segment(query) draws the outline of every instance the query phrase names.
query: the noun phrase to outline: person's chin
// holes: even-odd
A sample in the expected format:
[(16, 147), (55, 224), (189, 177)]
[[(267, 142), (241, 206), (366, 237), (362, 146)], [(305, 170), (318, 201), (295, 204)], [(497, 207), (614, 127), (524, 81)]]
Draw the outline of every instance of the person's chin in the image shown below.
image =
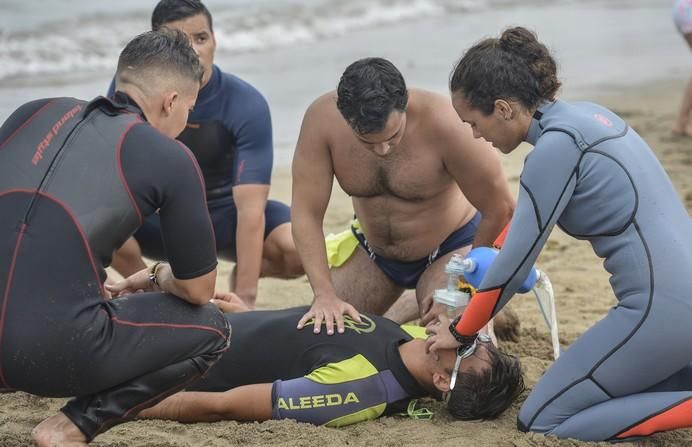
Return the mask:
[(490, 143), (494, 149), (499, 150), (501, 152), (506, 153), (500, 145), (494, 142), (490, 142)]

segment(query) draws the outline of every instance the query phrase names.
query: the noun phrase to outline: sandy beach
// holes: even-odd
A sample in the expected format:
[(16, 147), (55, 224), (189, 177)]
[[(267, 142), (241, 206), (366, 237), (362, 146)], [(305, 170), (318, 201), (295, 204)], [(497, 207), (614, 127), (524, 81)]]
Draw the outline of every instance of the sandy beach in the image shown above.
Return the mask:
[[(673, 27), (667, 2), (656, 0), (354, 0), (345, 3), (335, 0), (209, 0), (219, 44), (216, 57), (218, 65), (252, 83), (265, 95), (271, 107), (274, 130), (275, 158), (271, 197), (291, 203), (290, 161), (305, 107), (319, 94), (334, 88), (344, 67), (357, 58), (376, 55), (388, 58), (400, 68), (409, 85), (447, 93), (447, 74), (461, 51), (483, 36), (494, 35), (508, 25), (521, 24), (536, 30), (558, 58), (565, 99), (596, 101), (618, 112), (650, 144), (670, 176), (688, 210), (692, 213), (692, 139), (674, 137), (670, 131), (692, 63), (688, 49)], [(119, 49), (130, 38), (148, 27), (147, 18), (156, 0), (123, 0), (117, 3), (86, 0), (3, 0), (0, 17), (0, 124), (20, 104), (39, 97), (66, 96), (90, 98), (105, 92), (113, 74)], [(349, 445), (354, 446), (454, 446), (551, 447), (584, 446), (593, 444), (518, 432), (515, 418), (526, 393), (498, 420), (482, 422), (452, 421), (440, 403), (427, 399), (423, 404), (436, 411), (432, 421), (418, 421), (403, 417), (389, 417), (336, 430), (292, 422), (185, 424), (160, 421), (139, 421), (123, 424), (96, 438), (92, 445), (114, 447), (281, 446)], [(555, 291), (561, 343), (564, 349), (615, 304), (606, 273), (587, 242), (571, 239), (555, 228), (538, 261), (538, 267), (549, 275)], [(501, 343), (501, 348), (521, 358), (528, 386), (534, 385), (552, 361), (550, 337), (532, 295), (516, 296), (510, 304), (521, 317), (521, 337), (519, 343)], [(31, 446), (30, 431), (37, 423), (56, 412), (66, 400), (42, 398), (22, 393), (0, 394), (0, 447)], [(267, 309), (309, 304), (312, 296), (306, 277), (288, 281), (264, 279), (260, 282), (258, 308)], [(345, 229), (353, 213), (350, 200), (335, 184), (324, 224), (325, 234)], [(692, 429), (662, 433), (628, 446), (692, 446)], [(511, 190), (516, 194), (523, 161), (530, 148), (525, 146), (501, 158)], [(233, 265), (222, 262), (216, 287), (227, 291), (227, 275)]]
[[(96, 439), (93, 445), (114, 447), (127, 446), (259, 446), (268, 445), (307, 446), (311, 445), (398, 446), (573, 446), (590, 445), (581, 442), (518, 432), (516, 428), (516, 414), (525, 395), (498, 420), (472, 423), (452, 420), (438, 402), (424, 401), (436, 411), (432, 421), (418, 421), (400, 417), (390, 417), (341, 429), (331, 429), (284, 421), (244, 424), (233, 422), (206, 424), (183, 424), (159, 421), (139, 421), (118, 426)], [(602, 316), (615, 303), (605, 271), (587, 243), (571, 239), (556, 228), (539, 259), (538, 266), (549, 274), (555, 289), (561, 341), (565, 347)], [(669, 130), (683, 86), (682, 80), (667, 80), (622, 89), (606, 96), (588, 98), (606, 105), (620, 114), (650, 143), (672, 179), (688, 210), (692, 212), (692, 140), (673, 137)], [(549, 336), (533, 299), (527, 295), (515, 297), (510, 304), (522, 318), (520, 343), (502, 343), (502, 349), (520, 356), (529, 386), (534, 384), (552, 361)], [(8, 447), (29, 445), (31, 427), (60, 408), (65, 400), (41, 398), (21, 393), (0, 395), (0, 445)], [(261, 280), (258, 308), (279, 308), (309, 303), (311, 296), (307, 279), (301, 278), (293, 281)], [(335, 185), (325, 223), (325, 232), (341, 231), (348, 223), (352, 210), (349, 198)], [(636, 444), (642, 446), (692, 445), (692, 430), (681, 430), (657, 435)], [(518, 177), (528, 146), (502, 158), (506, 174), (512, 189), (516, 193)], [(290, 202), (290, 174), (287, 166), (275, 170), (271, 197)], [(220, 289), (226, 288), (225, 277), (231, 266), (223, 263), (218, 285)]]

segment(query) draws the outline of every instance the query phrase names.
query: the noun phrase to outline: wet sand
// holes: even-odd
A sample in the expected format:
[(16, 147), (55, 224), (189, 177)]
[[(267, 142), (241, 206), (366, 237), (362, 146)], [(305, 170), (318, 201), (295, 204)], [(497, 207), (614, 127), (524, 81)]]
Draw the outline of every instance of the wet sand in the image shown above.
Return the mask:
[[(98, 437), (92, 445), (113, 447), (132, 446), (257, 446), (270, 445), (307, 446), (322, 445), (387, 446), (426, 445), (449, 446), (579, 446), (587, 443), (519, 432), (516, 428), (516, 415), (525, 393), (514, 406), (497, 420), (483, 423), (452, 421), (438, 402), (426, 401), (436, 412), (432, 421), (417, 421), (399, 417), (391, 417), (340, 429), (331, 429), (286, 421), (273, 421), (262, 423), (243, 423), (183, 424), (159, 421), (139, 421), (121, 425)], [(556, 228), (539, 259), (538, 266), (549, 274), (555, 290), (561, 342), (566, 346), (602, 316), (615, 302), (602, 264), (586, 242), (573, 240)], [(608, 106), (623, 116), (651, 145), (671, 177), (688, 210), (692, 211), (692, 140), (672, 137), (670, 130), (684, 84), (679, 79), (629, 87), (599, 98), (590, 98)], [(521, 357), (529, 386), (534, 384), (552, 361), (549, 335), (531, 296), (516, 296), (510, 304), (522, 317), (521, 339), (519, 343), (503, 343), (502, 348)], [(41, 398), (21, 393), (0, 395), (0, 445), (9, 447), (30, 445), (30, 430), (34, 425), (59, 409), (65, 400)], [(291, 281), (261, 280), (258, 308), (276, 308), (307, 304), (312, 299), (306, 278)], [(325, 232), (336, 232), (346, 227), (352, 213), (349, 198), (335, 186), (325, 221)], [(692, 430), (680, 430), (656, 435), (635, 445), (643, 446), (692, 445)], [(512, 190), (516, 192), (518, 177), (527, 148), (521, 148), (502, 159)], [(288, 168), (281, 168), (275, 171), (271, 197), (290, 201), (290, 180)], [(226, 288), (226, 275), (231, 266), (223, 263), (218, 285), (220, 289)]]

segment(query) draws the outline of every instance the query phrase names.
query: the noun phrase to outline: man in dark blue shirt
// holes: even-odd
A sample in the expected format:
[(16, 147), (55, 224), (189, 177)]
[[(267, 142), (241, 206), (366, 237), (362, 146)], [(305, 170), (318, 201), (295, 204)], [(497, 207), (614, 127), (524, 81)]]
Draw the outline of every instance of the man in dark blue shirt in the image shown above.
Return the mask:
[[(266, 100), (254, 87), (234, 75), (222, 72), (213, 62), (216, 47), (211, 14), (199, 0), (160, 0), (152, 14), (152, 29), (163, 27), (180, 30), (188, 36), (204, 70), (202, 85), (194, 109), (190, 114), (186, 128), (178, 138), (192, 150), (201, 168), (205, 182), (208, 206), (215, 232), (217, 252), (220, 257), (237, 262), (230, 279), (231, 290), (240, 296), (251, 308), (255, 305), (258, 278), (262, 276), (291, 278), (304, 274), (292, 240), (289, 207), (277, 201), (268, 200), (273, 157), (271, 118)], [(161, 228), (158, 216), (154, 215), (143, 224), (132, 240), (128, 241), (115, 258), (113, 265), (122, 274), (126, 276), (144, 267), (140, 254), (155, 259), (167, 259), (167, 253), (161, 239)]]

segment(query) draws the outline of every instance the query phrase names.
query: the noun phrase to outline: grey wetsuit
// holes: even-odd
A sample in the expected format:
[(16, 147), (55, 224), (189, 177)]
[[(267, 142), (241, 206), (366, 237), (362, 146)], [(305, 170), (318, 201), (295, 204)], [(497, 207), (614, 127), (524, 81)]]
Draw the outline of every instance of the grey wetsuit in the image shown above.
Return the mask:
[(605, 317), (588, 330), (552, 365), (534, 388), (520, 410), (518, 424), (521, 429), (592, 441), (621, 439), (679, 427), (692, 426), (692, 368), (687, 368), (692, 360), (692, 221), (667, 175), (649, 147), (636, 132), (614, 113), (595, 104), (556, 101), (542, 105), (535, 114), (526, 140), (536, 147), (528, 156), (521, 176), (518, 204), (503, 247), (481, 283), (480, 292), (475, 296), (457, 327), (460, 334), (471, 335), (479, 329), (508, 302), (529, 272), (555, 224), (574, 237), (588, 240), (611, 276), (610, 281), (618, 302)]

